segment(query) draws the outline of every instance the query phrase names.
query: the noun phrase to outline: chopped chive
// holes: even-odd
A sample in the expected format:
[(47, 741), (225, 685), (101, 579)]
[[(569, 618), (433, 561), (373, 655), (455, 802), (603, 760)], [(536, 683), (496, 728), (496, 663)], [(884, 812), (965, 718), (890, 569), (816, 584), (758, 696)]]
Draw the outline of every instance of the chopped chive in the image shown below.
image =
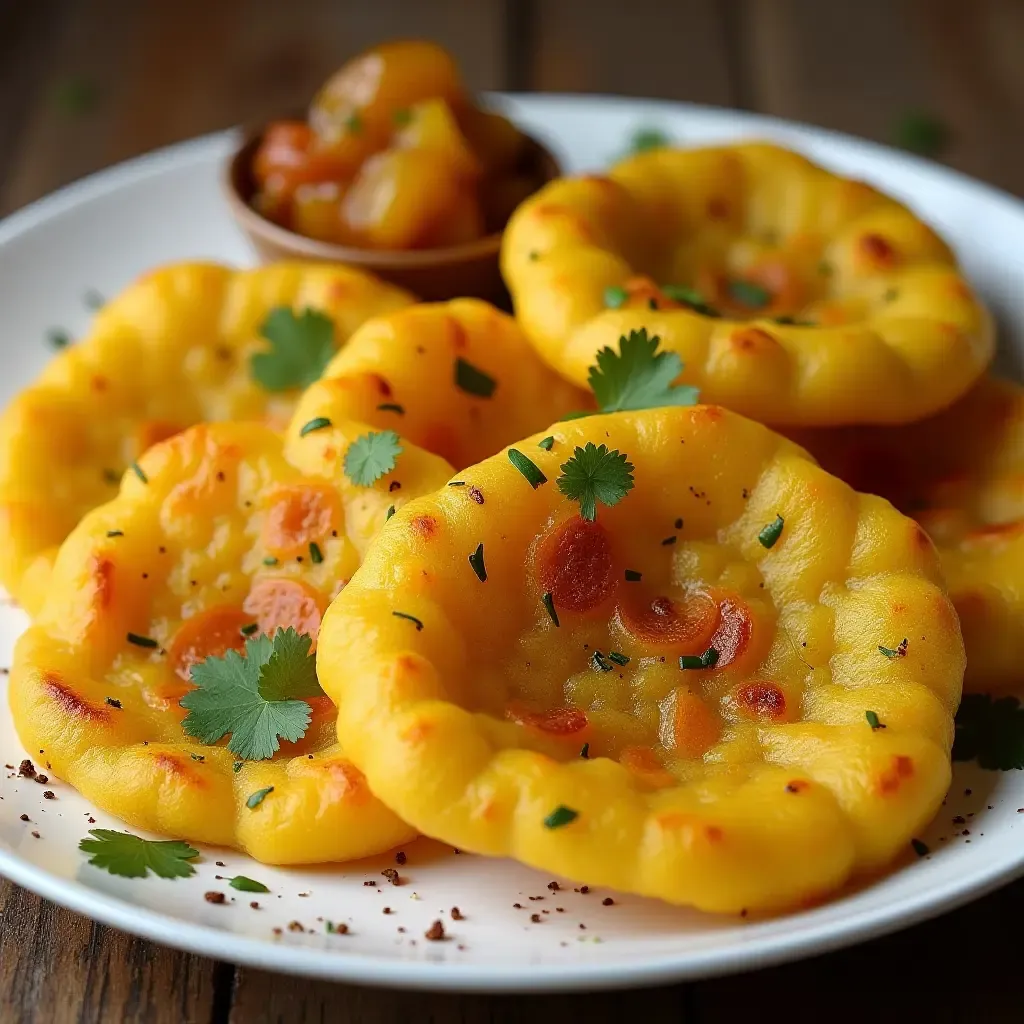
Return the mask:
[(605, 306), (610, 309), (617, 309), (622, 307), (629, 299), (629, 294), (626, 289), (620, 286), (609, 286), (604, 290), (603, 297)]
[(122, 702), (118, 699), (113, 698), (109, 696), (105, 698), (105, 703), (110, 706), (116, 709), (122, 709)]
[(487, 578), (487, 574), (484, 561), (484, 546), (481, 542), (474, 552), (468, 556), (469, 562), (480, 582), (486, 582)]
[(204, 755), (199, 755), (194, 753), (190, 753), (191, 759), (197, 762), (202, 763), (206, 760)]
[(497, 381), (489, 375), (461, 358), (456, 358), (454, 378), (456, 387), (465, 392), (483, 398), (491, 398), (497, 386)]
[(771, 293), (763, 287), (753, 282), (740, 279), (734, 279), (728, 283), (728, 290), (731, 297), (745, 306), (752, 309), (759, 309), (768, 305), (771, 300)]
[(611, 651), (608, 655), (609, 660), (620, 666), (624, 666), (628, 665), (630, 661), (629, 657), (617, 651)]
[(391, 505), (388, 509), (386, 515), (386, 522), (395, 515), (396, 509), (395, 505)]
[(309, 551), (311, 562), (314, 564), (319, 564), (323, 562), (323, 555), (319, 545), (315, 542), (309, 542)]
[(132, 462), (130, 467), (142, 483), (148, 484), (148, 478), (137, 462)]
[(683, 670), (697, 670), (713, 668), (717, 663), (721, 653), (713, 647), (709, 647), (701, 656), (688, 655), (680, 656), (679, 661), (679, 667)]
[(896, 649), (892, 649), (879, 645), (878, 649), (884, 656), (890, 660), (905, 657), (908, 649), (908, 639), (904, 638)]
[(265, 556), (262, 561), (265, 566), (274, 566), (278, 564), (278, 559), (273, 556)]
[(257, 632), (259, 628), (259, 624), (255, 622), (244, 625), (240, 629), (240, 633), (244, 636), (250, 636)]
[(538, 442), (538, 447), (549, 452), (551, 450), (555, 442), (554, 436), (550, 435)]
[(243, 766), (244, 762), (242, 761), (235, 761), (232, 766), (233, 773), (238, 774)]
[(256, 791), (249, 796), (246, 802), (247, 808), (254, 809), (262, 803), (266, 796), (274, 790), (273, 785)]
[(417, 618), (416, 617), (406, 613), (398, 611), (392, 611), (392, 615), (399, 618), (412, 622), (415, 626), (417, 631), (422, 631), (424, 627), (422, 621)]
[(243, 875), (239, 875), (230, 879), (228, 883), (231, 887), (241, 891), (259, 893), (269, 893), (270, 891), (266, 885), (258, 881)]
[(714, 647), (709, 647), (701, 657), (702, 668), (713, 668), (717, 663), (721, 653)]
[(608, 672), (612, 671), (613, 667), (611, 663), (599, 650), (595, 650), (592, 655), (590, 661), (591, 667), (600, 672)]
[(657, 311), (659, 307), (656, 299), (651, 297), (648, 301), (648, 308), (653, 311)]
[(639, 153), (664, 147), (671, 141), (664, 131), (654, 127), (638, 128), (632, 135), (629, 146), (629, 153)]
[(911, 838), (911, 845), (915, 853), (920, 857), (924, 857), (930, 853), (929, 847), (922, 841), (916, 838)]
[(405, 411), (404, 407), (397, 403), (382, 403), (377, 406), (377, 411), (389, 411), (394, 412), (400, 415), (404, 415)]
[(543, 823), (546, 828), (551, 829), (559, 828), (568, 825), (578, 818), (579, 812), (563, 805), (560, 805), (551, 812), (548, 816), (543, 819)]
[(345, 124), (346, 129), (352, 134), (361, 134), (363, 130), (363, 121), (358, 113), (353, 113), (346, 119)]
[(559, 619), (553, 601), (553, 596), (551, 592), (545, 592), (542, 596), (542, 603), (551, 620), (556, 627), (560, 627)]
[(545, 483), (547, 479), (543, 472), (531, 460), (516, 449), (510, 448), (508, 452), (508, 457), (513, 466), (519, 471), (530, 484), (535, 489)]
[(642, 573), (638, 571), (630, 569), (625, 569), (624, 576), (625, 580), (629, 582), (638, 582), (642, 580)]
[(873, 731), (885, 728), (885, 725), (881, 723), (877, 713), (869, 709), (865, 714), (866, 719), (870, 727)]
[(116, 530), (108, 530), (106, 535), (109, 538), (125, 536), (124, 535), (123, 531), (114, 529)]
[(159, 647), (158, 641), (150, 637), (129, 632), (125, 635), (128, 642), (140, 647), (152, 649)]
[(324, 429), (332, 426), (332, 422), (328, 417), (320, 416), (307, 421), (301, 428), (299, 432), (299, 437), (304, 437), (310, 433)]
[(777, 514), (776, 519), (761, 530), (758, 536), (759, 541), (764, 548), (769, 549), (775, 545), (779, 538), (782, 532), (784, 524), (784, 520), (782, 516)]
[(668, 284), (660, 288), (664, 295), (672, 301), (678, 302), (691, 308), (693, 311), (709, 317), (717, 318), (721, 316), (719, 311), (707, 303), (700, 292), (688, 286)]
[(58, 328), (51, 328), (46, 333), (46, 339), (50, 346), (56, 349), (61, 349), (67, 347), (70, 343), (70, 336), (65, 330)]
[(466, 482), (459, 480), (457, 481), (453, 481), (449, 482), (447, 486), (452, 487), (459, 487), (466, 486)]
[(674, 535), (662, 539), (661, 544), (663, 546), (669, 546), (674, 545), (677, 541), (677, 537)]
[(583, 744), (579, 756), (583, 759), (589, 759), (589, 742)]

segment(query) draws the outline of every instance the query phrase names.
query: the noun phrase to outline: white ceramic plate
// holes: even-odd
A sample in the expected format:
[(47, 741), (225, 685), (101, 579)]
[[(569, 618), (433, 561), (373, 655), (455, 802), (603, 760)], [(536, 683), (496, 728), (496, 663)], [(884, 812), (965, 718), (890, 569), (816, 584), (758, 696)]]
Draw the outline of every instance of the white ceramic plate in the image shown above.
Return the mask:
[[(405, 883), (395, 889), (379, 874), (393, 856), (336, 869), (282, 870), (266, 868), (237, 853), (206, 849), (191, 880), (124, 880), (89, 866), (77, 847), (94, 817), (96, 827), (121, 827), (55, 779), (43, 787), (0, 767), (0, 872), (44, 896), (117, 927), (195, 952), (277, 970), (364, 983), (441, 989), (530, 991), (651, 984), (751, 968), (834, 948), (933, 916), (1024, 873), (1024, 773), (998, 775), (959, 765), (948, 804), (924, 839), (933, 853), (821, 908), (765, 921), (716, 918), (618, 894), (612, 907), (601, 904), (606, 893), (548, 889), (551, 878), (513, 863), (466, 856), (423, 839), (406, 847)], [(31, 380), (49, 357), (43, 334), (56, 325), (77, 333), (87, 325), (86, 289), (113, 295), (141, 271), (160, 262), (196, 257), (248, 264), (254, 257), (220, 201), (216, 176), (233, 140), (228, 132), (180, 145), (106, 171), (47, 198), (0, 224), (0, 304), (4, 317), (0, 402)], [(659, 102), (537, 96), (505, 99), (510, 111), (528, 130), (548, 140), (572, 170), (604, 167), (638, 126), (658, 127), (682, 142), (700, 143), (743, 136), (772, 137), (840, 170), (864, 177), (905, 199), (949, 238), (1002, 322), (1003, 364), (1014, 368), (1024, 354), (1024, 206), (1006, 195), (932, 164), (838, 135), (748, 115)], [(17, 765), (23, 756), (4, 699), (0, 708), (0, 764)], [(6, 659), (25, 618), (16, 609), (0, 607), (0, 659)], [(251, 909), (251, 895), (233, 891), (215, 877), (247, 874), (272, 887)], [(452, 939), (428, 942), (423, 932), (440, 916)], [(234, 901), (214, 906), (203, 899), (208, 890), (224, 891)], [(347, 923), (349, 935), (326, 934), (324, 920)], [(968, 836), (950, 822), (958, 813), (969, 819)], [(452, 921), (451, 907), (459, 906), (465, 919)], [(30, 750), (42, 771), (46, 757)]]

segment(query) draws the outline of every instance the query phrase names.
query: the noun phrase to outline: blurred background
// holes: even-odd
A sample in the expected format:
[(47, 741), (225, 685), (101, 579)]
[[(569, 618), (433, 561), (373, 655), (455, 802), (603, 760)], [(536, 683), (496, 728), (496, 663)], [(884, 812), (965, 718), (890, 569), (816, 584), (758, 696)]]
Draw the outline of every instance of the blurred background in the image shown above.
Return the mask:
[(821, 125), (916, 150), (1024, 196), (1024, 59), (1024, 2), (1020, 0), (0, 0), (0, 215), (83, 175), (145, 151), (223, 127), (301, 108), (322, 80), (354, 53), (382, 39), (406, 36), (430, 37), (452, 50), (474, 88), (609, 93), (663, 97), (753, 110)]

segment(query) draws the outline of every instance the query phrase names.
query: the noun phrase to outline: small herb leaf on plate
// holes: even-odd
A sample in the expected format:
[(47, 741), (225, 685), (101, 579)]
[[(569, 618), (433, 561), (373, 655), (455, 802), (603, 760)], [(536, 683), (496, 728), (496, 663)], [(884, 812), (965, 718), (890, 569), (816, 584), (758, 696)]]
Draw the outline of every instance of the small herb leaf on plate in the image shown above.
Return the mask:
[(130, 878), (147, 878), (151, 870), (158, 877), (169, 879), (192, 876), (196, 870), (189, 861), (199, 856), (199, 851), (185, 842), (173, 840), (147, 840), (129, 833), (106, 829), (91, 829), (88, 834), (93, 837), (80, 840), (79, 849), (90, 855), (89, 863), (114, 875)]

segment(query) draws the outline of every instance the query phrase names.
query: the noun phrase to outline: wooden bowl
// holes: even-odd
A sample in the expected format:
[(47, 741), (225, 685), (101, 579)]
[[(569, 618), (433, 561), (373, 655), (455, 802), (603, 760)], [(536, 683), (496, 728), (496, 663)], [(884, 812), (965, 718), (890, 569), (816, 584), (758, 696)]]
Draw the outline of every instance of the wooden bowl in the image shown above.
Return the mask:
[[(224, 194), (234, 219), (250, 240), (263, 262), (297, 259), (348, 264), (370, 272), (410, 291), (425, 301), (441, 301), (458, 297), (479, 297), (508, 308), (508, 295), (500, 274), (499, 261), (502, 232), (496, 232), (469, 243), (440, 249), (391, 251), (363, 249), (312, 239), (285, 228), (261, 216), (250, 203), (257, 188), (252, 173), (253, 157), (262, 140), (264, 128), (247, 135), (225, 165), (222, 181)], [(518, 170), (535, 175), (540, 185), (559, 176), (562, 170), (552, 154), (531, 137)]]

